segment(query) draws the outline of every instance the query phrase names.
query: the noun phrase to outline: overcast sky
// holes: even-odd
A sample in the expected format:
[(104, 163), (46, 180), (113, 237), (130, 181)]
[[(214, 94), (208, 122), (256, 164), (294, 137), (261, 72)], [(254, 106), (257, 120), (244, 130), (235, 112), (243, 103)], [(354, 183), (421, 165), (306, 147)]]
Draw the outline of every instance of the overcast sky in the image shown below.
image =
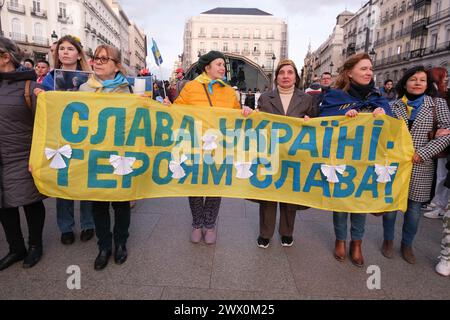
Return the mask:
[[(288, 24), (289, 44), (289, 57), (301, 68), (310, 41), (314, 51), (330, 34), (336, 22), (336, 16), (346, 9), (355, 13), (366, 1), (356, 0), (218, 0), (214, 1), (206, 0), (191, 0), (187, 1), (171, 0), (119, 0), (129, 18), (145, 31), (148, 37), (149, 43), (153, 37), (157, 43), (164, 61), (162, 65), (164, 78), (168, 78), (177, 57), (183, 50), (183, 35), (185, 22), (188, 18), (217, 7), (238, 7), (257, 8), (285, 20)], [(151, 71), (159, 75), (159, 71), (154, 61), (149, 45), (147, 64)]]

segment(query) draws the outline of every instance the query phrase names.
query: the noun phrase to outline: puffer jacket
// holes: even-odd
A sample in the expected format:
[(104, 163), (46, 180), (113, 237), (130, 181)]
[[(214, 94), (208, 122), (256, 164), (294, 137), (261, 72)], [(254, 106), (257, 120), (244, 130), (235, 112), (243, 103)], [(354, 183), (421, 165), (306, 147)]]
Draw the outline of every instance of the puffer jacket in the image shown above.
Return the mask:
[[(42, 200), (46, 197), (41, 195), (36, 188), (32, 176), (29, 171), (29, 160), (32, 138), (34, 119), (34, 114), (36, 106), (36, 98), (33, 93), (36, 83), (35, 84), (36, 75), (33, 70), (17, 70), (17, 71), (6, 73), (0, 73), (0, 208), (9, 208), (22, 206)], [(25, 85), (27, 80), (31, 80), (30, 95), (32, 104), (31, 109), (26, 105), (24, 93), (25, 93)]]

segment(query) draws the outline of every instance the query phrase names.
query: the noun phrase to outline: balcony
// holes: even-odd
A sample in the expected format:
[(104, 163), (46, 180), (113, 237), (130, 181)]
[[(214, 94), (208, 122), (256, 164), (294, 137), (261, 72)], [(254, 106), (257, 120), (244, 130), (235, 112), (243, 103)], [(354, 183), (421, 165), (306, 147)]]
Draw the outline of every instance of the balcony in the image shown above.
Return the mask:
[(448, 17), (450, 17), (450, 8), (445, 9), (447, 10), (443, 10), (429, 17), (429, 19), (428, 23), (431, 24), (432, 24), (440, 20), (444, 19)]
[(240, 50), (238, 49), (233, 49), (232, 52), (234, 54), (240, 54)]
[(22, 14), (25, 14), (25, 5), (13, 3), (12, 2), (8, 2), (7, 7), (9, 11)]
[(125, 64), (129, 66), (130, 64), (130, 60), (126, 58), (123, 59), (124, 63)]
[(390, 41), (394, 40), (394, 35), (392, 32), (391, 34), (387, 36), (386, 41)]
[(240, 35), (236, 34), (234, 34), (233, 33), (232, 38), (240, 38)]
[(58, 22), (65, 23), (65, 24), (70, 23), (71, 23), (71, 19), (67, 16), (59, 14), (58, 17)]
[(245, 35), (241, 38), (246, 39), (250, 39), (250, 35)]
[(33, 36), (32, 39), (32, 43), (37, 45), (42, 46), (48, 47), (49, 45), (49, 39), (41, 36)]
[(259, 50), (254, 50), (252, 53), (253, 56), (257, 56), (261, 55), (261, 51)]
[(14, 32), (10, 32), (10, 38), (14, 41), (18, 42), (27, 43), (28, 41), (27, 35), (19, 33)]
[(204, 33), (199, 33), (198, 36), (200, 38), (206, 38), (206, 34)]
[(223, 37), (221, 38), (230, 38), (229, 34), (225, 34), (221, 36)]
[(266, 39), (272, 39), (273, 40), (274, 39), (274, 35), (268, 35), (267, 34)]
[(399, 8), (398, 12), (398, 16), (400, 16), (404, 14), (405, 12), (406, 14), (406, 3), (402, 4)]
[(219, 34), (211, 34), (211, 38), (219, 38)]
[(428, 29), (426, 28), (428, 24), (428, 18), (423, 18), (419, 20), (414, 22), (413, 22), (412, 26), (411, 35), (412, 38), (416, 37), (420, 35), (425, 35), (428, 33)]
[(450, 49), (450, 41), (446, 41), (448, 42), (441, 43), (431, 47), (426, 48), (423, 54), (426, 55), (434, 54), (442, 52), (448, 52)]
[(95, 35), (97, 34), (97, 32), (95, 28), (92, 28), (91, 32)]
[(242, 55), (250, 55), (250, 50), (246, 49), (243, 49), (242, 51)]
[(91, 31), (91, 25), (88, 23), (86, 23), (85, 28), (86, 31)]
[(272, 56), (274, 53), (274, 51), (272, 50), (266, 50), (265, 53), (266, 56)]
[(414, 9), (418, 9), (425, 5), (430, 4), (431, 4), (431, 0), (415, 0), (414, 3)]
[(47, 19), (47, 11), (45, 10), (36, 10), (36, 8), (31, 7), (30, 9), (31, 15), (39, 18)]
[(261, 36), (259, 35), (253, 35), (253, 39), (261, 39)]

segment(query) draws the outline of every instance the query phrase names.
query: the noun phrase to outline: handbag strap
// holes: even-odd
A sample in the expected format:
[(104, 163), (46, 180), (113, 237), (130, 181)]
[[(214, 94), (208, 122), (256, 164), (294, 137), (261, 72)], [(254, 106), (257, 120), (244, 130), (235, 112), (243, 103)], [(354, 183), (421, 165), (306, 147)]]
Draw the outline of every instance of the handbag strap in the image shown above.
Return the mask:
[(209, 102), (210, 106), (213, 107), (210, 96), (207, 89), (205, 84), (202, 84), (207, 97)]
[(436, 101), (434, 97), (432, 98), (433, 102), (432, 108), (433, 116), (433, 131), (435, 131), (436, 132), (438, 128), (437, 120), (436, 105)]

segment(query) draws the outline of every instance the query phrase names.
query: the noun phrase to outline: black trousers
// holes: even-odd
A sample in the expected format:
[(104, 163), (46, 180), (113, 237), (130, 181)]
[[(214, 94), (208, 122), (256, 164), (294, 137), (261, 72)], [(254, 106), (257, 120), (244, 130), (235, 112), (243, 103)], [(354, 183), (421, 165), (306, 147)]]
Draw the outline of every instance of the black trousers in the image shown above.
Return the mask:
[[(26, 251), (24, 240), (21, 228), (20, 220), (19, 207), (13, 208), (0, 208), (0, 220), (4, 230), (9, 247), (10, 253), (18, 253)], [(42, 236), (45, 219), (45, 207), (42, 201), (37, 201), (39, 202), (23, 206), (27, 222), (29, 233), (29, 246), (38, 246), (42, 247)]]
[[(129, 235), (128, 231), (130, 223), (130, 201), (122, 202), (103, 202), (95, 201), (93, 204), (93, 216), (95, 225), (95, 229), (98, 240), (98, 245), (100, 250), (108, 250), (112, 249), (112, 241), (114, 236), (114, 242), (116, 246), (121, 245), (125, 245)], [(114, 223), (113, 234), (111, 231), (111, 220), (109, 210), (111, 203), (114, 210)]]

